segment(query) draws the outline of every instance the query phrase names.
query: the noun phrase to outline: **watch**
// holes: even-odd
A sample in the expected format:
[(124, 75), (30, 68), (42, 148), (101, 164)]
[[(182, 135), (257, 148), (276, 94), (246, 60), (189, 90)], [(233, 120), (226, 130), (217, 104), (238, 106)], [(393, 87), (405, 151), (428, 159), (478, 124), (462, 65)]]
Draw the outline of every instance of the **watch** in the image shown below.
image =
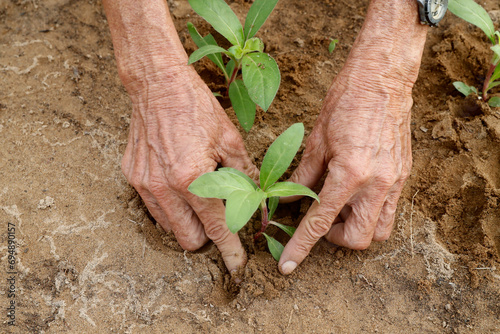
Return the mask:
[(434, 27), (438, 25), (438, 24), (442, 19), (445, 15), (448, 7), (448, 0), (417, 0), (419, 8), (419, 12), (420, 18), (421, 23)]

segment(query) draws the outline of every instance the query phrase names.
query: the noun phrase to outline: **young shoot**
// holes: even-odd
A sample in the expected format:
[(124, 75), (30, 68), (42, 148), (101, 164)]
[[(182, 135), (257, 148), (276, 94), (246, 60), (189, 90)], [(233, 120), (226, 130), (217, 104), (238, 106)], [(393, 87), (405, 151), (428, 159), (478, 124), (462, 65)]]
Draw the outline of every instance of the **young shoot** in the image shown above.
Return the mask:
[[(219, 67), (225, 76), (229, 98), (239, 121), (244, 130), (248, 132), (254, 123), (257, 104), (266, 112), (275, 97), (279, 87), (281, 79), (279, 68), (275, 60), (264, 52), (264, 43), (255, 35), (267, 19), (279, 0), (255, 0), (248, 13), (243, 27), (238, 18), (224, 0), (188, 0), (194, 11), (206, 20), (212, 27), (229, 41), (233, 45), (226, 50), (219, 46), (211, 34), (202, 37), (192, 23), (188, 23), (188, 30), (195, 44), (199, 47), (189, 58), (188, 64), (191, 64), (206, 56)], [(242, 80), (237, 78), (241, 70)]]
[(255, 240), (263, 234), (265, 238), (272, 256), (278, 261), (284, 248), (282, 244), (265, 232), (270, 224), (274, 225), (281, 229), (292, 238), (295, 228), (270, 221), (279, 203), (279, 197), (288, 196), (309, 196), (320, 202), (317, 194), (303, 185), (290, 182), (276, 182), (288, 168), (301, 145), (304, 134), (304, 127), (302, 123), (296, 123), (289, 128), (274, 141), (269, 148), (263, 160), (260, 172), (260, 187), (250, 177), (238, 170), (231, 168), (221, 168), (216, 171), (204, 174), (191, 183), (188, 190), (198, 196), (206, 198), (217, 198), (226, 200), (226, 206), (225, 215), (226, 223), (232, 233), (236, 233), (247, 224), (255, 212), (260, 208), (261, 214), (261, 228), (255, 236)]
[[(495, 30), (492, 20), (484, 8), (472, 0), (449, 0), (449, 9), (452, 13), (466, 21), (480, 28), (487, 36), (493, 45), (491, 48), (493, 52), (492, 59), (482, 87), (482, 99), (487, 102), (491, 107), (500, 107), (500, 96), (489, 97), (488, 92), (492, 89), (500, 85), (500, 32)], [(456, 81), (453, 84), (457, 90), (466, 96), (474, 93), (479, 95), (478, 91), (475, 86), (470, 86), (462, 82)]]
[(337, 39), (331, 39), (328, 50), (331, 55), (335, 49), (337, 44), (340, 41)]

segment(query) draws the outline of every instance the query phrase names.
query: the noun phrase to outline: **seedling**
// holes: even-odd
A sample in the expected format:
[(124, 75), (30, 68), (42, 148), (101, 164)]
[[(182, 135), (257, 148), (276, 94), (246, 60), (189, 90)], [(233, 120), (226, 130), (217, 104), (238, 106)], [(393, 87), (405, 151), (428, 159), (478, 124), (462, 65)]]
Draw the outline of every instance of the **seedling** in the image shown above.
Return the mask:
[(337, 39), (331, 39), (329, 46), (329, 53), (332, 54), (335, 49), (337, 44), (340, 41)]
[[(195, 44), (199, 47), (189, 58), (188, 64), (191, 64), (206, 56), (221, 69), (225, 77), (229, 97), (238, 119), (244, 130), (248, 132), (251, 128), (254, 122), (257, 104), (266, 112), (275, 97), (279, 87), (281, 78), (279, 69), (275, 60), (264, 52), (264, 43), (258, 38), (254, 36), (267, 19), (279, 0), (255, 0), (248, 13), (243, 27), (238, 18), (224, 0), (188, 0), (194, 11), (206, 20), (212, 27), (229, 41), (233, 45), (227, 50), (219, 46), (211, 34), (202, 37), (192, 23), (188, 23), (188, 30)], [(242, 80), (237, 79), (240, 69), (242, 74)], [(229, 59), (226, 64), (222, 54)]]
[[(493, 45), (491, 48), (493, 51), (493, 57), (482, 88), (482, 99), (487, 102), (491, 107), (500, 107), (500, 97), (489, 97), (488, 92), (493, 88), (500, 85), (500, 66), (498, 66), (500, 62), (500, 31), (495, 31), (493, 23), (485, 9), (472, 0), (449, 0), (449, 8), (452, 13), (459, 17), (483, 30)], [(462, 82), (457, 81), (453, 83), (456, 89), (466, 96), (470, 95), (472, 93), (478, 94), (478, 90), (474, 86), (470, 86)]]
[(232, 233), (236, 233), (247, 224), (255, 212), (260, 208), (261, 214), (261, 229), (255, 236), (255, 240), (264, 234), (270, 251), (273, 257), (278, 261), (284, 248), (282, 244), (265, 232), (269, 224), (276, 225), (292, 238), (295, 228), (277, 223), (271, 220), (281, 196), (309, 196), (319, 201), (317, 194), (303, 185), (290, 182), (277, 182), (289, 166), (301, 145), (304, 134), (304, 127), (302, 123), (296, 123), (289, 128), (274, 141), (269, 148), (263, 160), (260, 173), (260, 187), (250, 177), (238, 170), (231, 168), (221, 168), (214, 172), (206, 173), (195, 180), (189, 187), (189, 191), (198, 196), (206, 198), (217, 198), (226, 200), (226, 206), (225, 215), (226, 223)]

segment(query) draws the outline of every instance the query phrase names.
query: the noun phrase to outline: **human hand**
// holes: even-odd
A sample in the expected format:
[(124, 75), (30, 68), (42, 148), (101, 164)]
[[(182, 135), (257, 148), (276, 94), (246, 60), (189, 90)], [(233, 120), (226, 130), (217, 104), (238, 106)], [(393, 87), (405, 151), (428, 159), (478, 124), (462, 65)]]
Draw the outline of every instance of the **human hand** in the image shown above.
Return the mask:
[(387, 240), (392, 230), (396, 206), (404, 184), (409, 175), (411, 164), (410, 110), (412, 105), (411, 90), (417, 78), (428, 28), (420, 24), (416, 2), (391, 0), (389, 2), (371, 1), (364, 24), (341, 71), (330, 88), (315, 126), (308, 139), (303, 157), (299, 166), (292, 176), (292, 181), (313, 188), (328, 168), (328, 173), (322, 190), (319, 195), (321, 202), (313, 204), (301, 222), (295, 234), (285, 247), (279, 262), (279, 269), (284, 274), (290, 274), (304, 259), (318, 240), (323, 236), (332, 243), (354, 249), (365, 249), (374, 241)]
[[(210, 239), (217, 245), (228, 269), (232, 273), (246, 263), (246, 255), (237, 234), (231, 234), (225, 222), (224, 206), (221, 200), (200, 198), (188, 192), (188, 186), (201, 175), (215, 170), (218, 163), (224, 166), (236, 168), (254, 178), (258, 177), (258, 171), (249, 158), (240, 135), (214, 96), (192, 67), (179, 65), (169, 67), (169, 80), (163, 85), (155, 85), (131, 94), (133, 107), (128, 144), (122, 162), (122, 170), (128, 181), (139, 193), (155, 220), (167, 231), (173, 232), (182, 248), (192, 251), (198, 249)], [(134, 92), (133, 83), (124, 82), (129, 92)]]
[(329, 172), (320, 195), (321, 204), (314, 203), (300, 224), (294, 236), (287, 245), (280, 260), (280, 269), (286, 274), (305, 258), (316, 242), (323, 236), (329, 241), (338, 245), (354, 249), (366, 249), (372, 241), (386, 240), (391, 233), (396, 207), (402, 188), (411, 168), (411, 147), (409, 126), (410, 108), (412, 104), (411, 89), (403, 86), (402, 92), (391, 92), (383, 82), (369, 86), (365, 81), (339, 76), (328, 93), (320, 115), (307, 141), (305, 152), (299, 166), (290, 180), (312, 188), (319, 180), (327, 168)]

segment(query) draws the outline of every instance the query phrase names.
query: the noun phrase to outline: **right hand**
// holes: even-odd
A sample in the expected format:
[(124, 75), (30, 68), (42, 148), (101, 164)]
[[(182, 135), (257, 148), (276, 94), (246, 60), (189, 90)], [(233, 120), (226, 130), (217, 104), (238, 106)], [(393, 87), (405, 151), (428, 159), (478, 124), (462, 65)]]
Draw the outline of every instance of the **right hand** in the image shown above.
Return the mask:
[(191, 251), (198, 249), (211, 239), (219, 249), (229, 271), (233, 273), (246, 264), (246, 255), (238, 236), (230, 232), (225, 221), (225, 209), (221, 200), (200, 198), (188, 191), (188, 186), (201, 175), (216, 170), (217, 164), (238, 169), (254, 179), (258, 178), (258, 171), (248, 156), (241, 136), (209, 89), (192, 67), (186, 65), (171, 68), (168, 82), (164, 84), (148, 84), (147, 88), (137, 91), (130, 89), (133, 106), (128, 143), (122, 162), (122, 170), (128, 181), (139, 193), (153, 217), (167, 231), (172, 231), (183, 249)]

